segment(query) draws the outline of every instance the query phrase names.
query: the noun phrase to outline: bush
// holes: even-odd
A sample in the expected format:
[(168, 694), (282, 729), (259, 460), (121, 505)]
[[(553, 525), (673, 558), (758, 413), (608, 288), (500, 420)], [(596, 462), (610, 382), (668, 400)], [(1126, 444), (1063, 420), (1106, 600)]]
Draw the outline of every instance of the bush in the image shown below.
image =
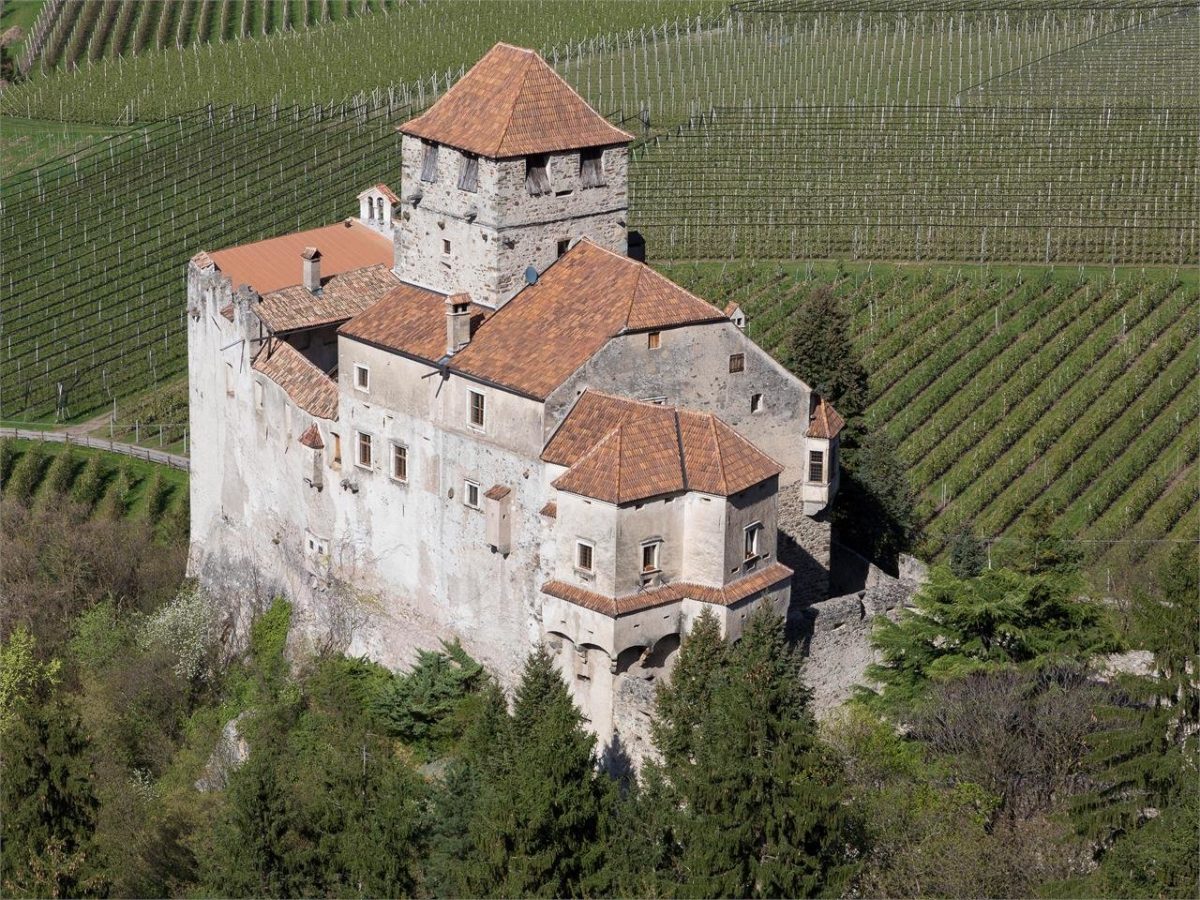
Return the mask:
[(218, 634), (219, 608), (210, 595), (195, 584), (190, 584), (181, 589), (174, 598), (162, 607), (147, 620), (139, 636), (139, 642), (145, 648), (158, 646), (166, 650), (174, 660), (173, 672), (180, 677), (190, 681), (208, 679), (213, 674)]
[(100, 499), (104, 492), (106, 473), (101, 455), (93, 455), (88, 458), (79, 476), (75, 481), (72, 492), (72, 498), (90, 510)]
[(163, 512), (169, 499), (172, 488), (170, 484), (165, 481), (160, 471), (155, 471), (146, 490), (147, 517), (152, 522), (158, 521)]
[(72, 483), (76, 465), (76, 458), (71, 446), (65, 446), (62, 451), (56, 454), (46, 473), (45, 484), (42, 490), (42, 496), (48, 501), (64, 497), (68, 492)]
[(18, 457), (18, 453), (14, 441), (8, 438), (0, 438), (0, 487), (6, 483)]
[(115, 520), (123, 518), (128, 512), (129, 501), (133, 483), (127, 463), (123, 462), (118, 468), (115, 476), (100, 502), (98, 512), (101, 517), (108, 520)]
[(481, 665), (471, 658), (456, 640), (443, 644), (444, 652), (420, 651), (417, 664), (411, 672), (395, 675), (376, 702), (376, 711), (393, 735), (407, 742), (421, 746), (435, 755), (448, 746), (456, 735), (451, 724), (462, 701), (481, 684), (483, 670)]

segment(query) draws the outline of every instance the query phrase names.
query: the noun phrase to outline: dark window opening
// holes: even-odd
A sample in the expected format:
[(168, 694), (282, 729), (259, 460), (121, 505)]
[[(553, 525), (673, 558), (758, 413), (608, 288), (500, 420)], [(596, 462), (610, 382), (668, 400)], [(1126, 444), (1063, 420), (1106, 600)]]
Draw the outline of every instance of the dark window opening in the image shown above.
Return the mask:
[(589, 148), (581, 151), (580, 158), (580, 172), (581, 184), (583, 188), (599, 187), (604, 186), (603, 167), (603, 150), (596, 148)]
[(561, 257), (568, 251), (571, 242), (567, 239), (557, 241), (557, 256)]
[(438, 145), (430, 143), (425, 143), (420, 177), (423, 182), (435, 182), (437, 178), (437, 169)]
[(740, 373), (744, 371), (745, 365), (745, 359), (744, 354), (739, 353), (730, 355), (729, 360), (729, 373)]

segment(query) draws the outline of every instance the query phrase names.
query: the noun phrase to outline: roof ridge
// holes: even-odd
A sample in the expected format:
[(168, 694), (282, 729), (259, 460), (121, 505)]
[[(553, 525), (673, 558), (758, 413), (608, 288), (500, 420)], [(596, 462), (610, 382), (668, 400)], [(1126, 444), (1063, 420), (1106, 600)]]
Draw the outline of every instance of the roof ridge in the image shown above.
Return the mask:
[(716, 452), (716, 459), (719, 476), (719, 482), (722, 492), (728, 492), (728, 482), (725, 472), (725, 467), (720, 439), (716, 426), (716, 416), (711, 413), (707, 413), (708, 424)]
[[(714, 421), (714, 428), (717, 423), (722, 427), (723, 431), (731, 435), (737, 440), (772, 463), (782, 471), (787, 468), (772, 456), (764, 451), (756, 444), (743, 435), (735, 428), (713, 413), (707, 413)], [(718, 444), (718, 452), (720, 452), (720, 448)]]
[(494, 148), (494, 153), (498, 155), (512, 126), (517, 103), (520, 98), (529, 73), (530, 64), (534, 59), (533, 51), (507, 44), (503, 42), (497, 42), (497, 46), (502, 45), (509, 48), (519, 50), (526, 54), (522, 68), (520, 81), (512, 92), (504, 127)]
[(672, 406), (672, 411), (675, 428), (676, 438), (683, 489), (685, 491), (690, 491), (690, 485), (684, 449), (684, 445), (681, 426), (680, 408)]

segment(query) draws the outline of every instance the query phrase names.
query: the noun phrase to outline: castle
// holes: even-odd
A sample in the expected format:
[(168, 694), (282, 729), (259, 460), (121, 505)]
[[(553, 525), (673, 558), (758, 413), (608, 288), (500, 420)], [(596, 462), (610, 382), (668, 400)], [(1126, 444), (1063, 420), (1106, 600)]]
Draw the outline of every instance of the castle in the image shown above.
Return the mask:
[(414, 649), (454, 636), (510, 686), (534, 645), (548, 646), (601, 744), (618, 740), (639, 756), (654, 682), (669, 673), (682, 635), (703, 609), (714, 609), (728, 638), (736, 638), (750, 612), (765, 604), (784, 614), (792, 601), (822, 599), (828, 591), (829, 531), (825, 513), (837, 490), (839, 415), (746, 336), (740, 308), (712, 306), (628, 255), (628, 135), (597, 114), (534, 52), (499, 43), (429, 110), (401, 127), (398, 179), (360, 193), (357, 219), (194, 256), (188, 267), (188, 338), (192, 447), (190, 572), (229, 597), (289, 596), (305, 633), (396, 667), (410, 661)]

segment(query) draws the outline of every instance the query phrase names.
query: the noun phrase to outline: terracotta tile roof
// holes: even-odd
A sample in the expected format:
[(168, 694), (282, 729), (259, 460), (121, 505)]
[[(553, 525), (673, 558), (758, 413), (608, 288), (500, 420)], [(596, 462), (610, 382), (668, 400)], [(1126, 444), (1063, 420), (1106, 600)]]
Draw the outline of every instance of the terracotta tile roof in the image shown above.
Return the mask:
[(299, 438), (299, 443), (307, 447), (314, 449), (324, 449), (324, 443), (316, 423), (312, 423)]
[(845, 423), (842, 417), (831, 404), (823, 398), (819, 398), (817, 406), (810, 417), (806, 436), (814, 438), (833, 439), (840, 433)]
[(214, 264), (212, 259), (207, 252), (201, 251), (193, 256), (190, 261), (194, 265), (200, 269), (208, 268)]
[(782, 467), (714, 415), (679, 409), (586, 390), (547, 444), (541, 456), (544, 461), (569, 467), (553, 484), (557, 489), (619, 504), (675, 492), (691, 490), (723, 496), (734, 494), (782, 472)]
[(491, 158), (500, 158), (625, 143), (634, 137), (609, 123), (586, 103), (536, 52), (499, 42), (424, 114), (399, 127), (402, 132)]
[[(432, 362), (440, 360), (446, 354), (446, 296), (437, 292), (402, 282), (368, 309), (354, 317), (339, 329), (339, 334)], [(473, 303), (471, 307), (472, 331), (476, 329), (493, 310)]]
[(676, 582), (614, 599), (562, 581), (553, 580), (542, 585), (542, 592), (614, 618), (687, 598), (723, 606), (731, 606), (758, 593), (774, 587), (792, 576), (794, 571), (778, 562), (748, 574), (721, 588), (684, 582)]
[(492, 486), (484, 495), (486, 499), (495, 500), (500, 500), (507, 496), (511, 493), (511, 488), (507, 486), (497, 484)]
[(317, 247), (322, 253), (322, 276), (330, 276), (374, 265), (391, 265), (393, 261), (393, 245), (391, 239), (355, 220), (347, 221), (207, 253), (219, 270), (230, 278), (235, 288), (242, 284), (248, 284), (264, 295), (302, 282), (301, 252), (307, 247)]
[(549, 501), (544, 505), (540, 511), (540, 515), (553, 519), (556, 519), (557, 515), (557, 504), (553, 501)]
[(395, 289), (399, 282), (388, 265), (380, 264), (322, 277), (322, 292), (317, 296), (299, 284), (263, 296), (255, 311), (270, 330), (276, 333), (343, 322), (366, 310), (388, 292)]
[(398, 196), (385, 184), (379, 183), (361, 192), (355, 199), (360, 199), (372, 191), (379, 191), (390, 203), (394, 204), (400, 202)]
[(735, 301), (730, 301), (725, 307), (723, 311), (727, 317), (731, 317), (741, 309), (740, 304)]
[(455, 355), (451, 368), (519, 391), (537, 399), (544, 399), (610, 340), (623, 332), (671, 328), (684, 325), (727, 320), (720, 310), (676, 285), (640, 262), (613, 253), (584, 238), (550, 266), (533, 285), (526, 287), (486, 321), (470, 344)]
[(337, 384), (314, 365), (297, 350), (285, 341), (277, 339), (269, 339), (254, 359), (253, 369), (262, 373), (281, 387), (298, 407), (318, 418), (333, 419), (337, 418), (338, 396)]

